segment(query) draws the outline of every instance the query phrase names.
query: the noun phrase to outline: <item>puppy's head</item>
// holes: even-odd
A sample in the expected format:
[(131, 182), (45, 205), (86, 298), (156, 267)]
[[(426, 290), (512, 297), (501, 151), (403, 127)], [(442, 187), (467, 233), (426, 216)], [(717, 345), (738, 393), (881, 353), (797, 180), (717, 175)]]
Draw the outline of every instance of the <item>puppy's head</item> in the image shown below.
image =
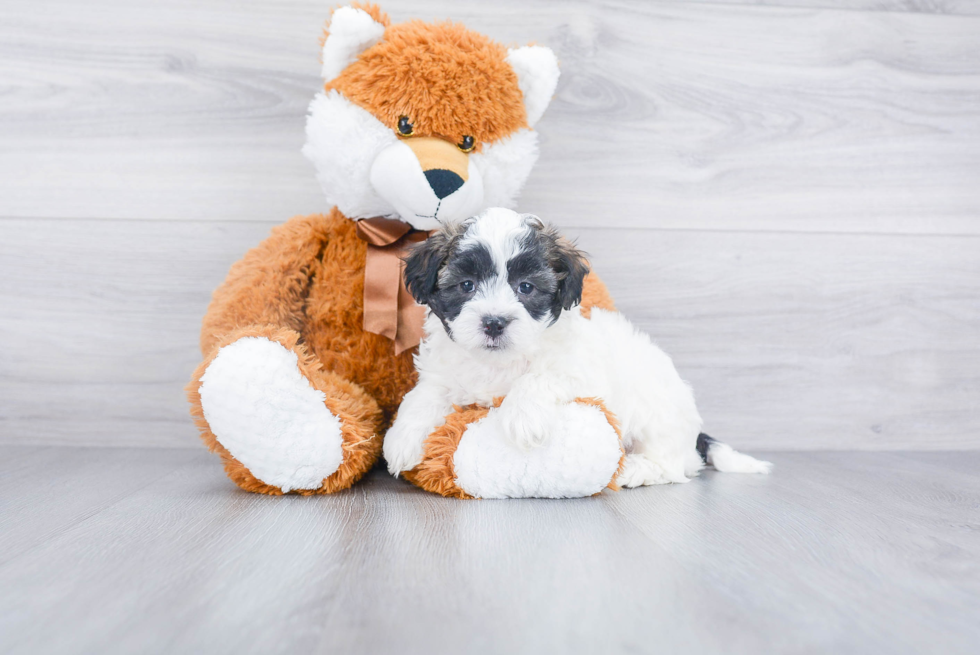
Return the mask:
[(405, 279), (407, 287), (418, 302), (427, 305), (440, 320), (451, 339), (468, 349), (501, 352), (523, 352), (531, 350), (542, 332), (557, 320), (562, 310), (570, 309), (581, 301), (584, 279), (589, 270), (585, 255), (553, 228), (545, 225), (536, 217), (499, 208), (492, 208), (464, 222), (445, 226), (415, 248), (406, 259)]

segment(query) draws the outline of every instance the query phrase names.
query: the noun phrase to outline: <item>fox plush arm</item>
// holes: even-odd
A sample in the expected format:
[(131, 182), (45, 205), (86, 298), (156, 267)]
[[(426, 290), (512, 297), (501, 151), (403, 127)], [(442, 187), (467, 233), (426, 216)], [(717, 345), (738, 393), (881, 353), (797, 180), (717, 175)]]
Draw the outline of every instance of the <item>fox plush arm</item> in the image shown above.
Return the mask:
[(192, 415), (208, 448), (221, 456), (228, 476), (244, 490), (275, 495), (291, 491), (302, 494), (329, 493), (350, 486), (374, 464), (380, 453), (382, 412), (375, 398), (358, 385), (326, 367), (304, 339), (308, 324), (309, 292), (337, 226), (351, 223), (334, 212), (327, 216), (315, 215), (294, 218), (273, 230), (271, 235), (233, 266), (225, 282), (215, 292), (202, 324), (201, 349), (204, 357), (187, 388)]
[(225, 281), (214, 293), (208, 310), (203, 320), (200, 339), (201, 351), (206, 355), (230, 332), (252, 326), (271, 326), (290, 329), (298, 333), (302, 331), (305, 317), (304, 307), (309, 290), (314, 262), (322, 255), (328, 237), (320, 223), (307, 217), (301, 217), (274, 228), (270, 236), (233, 265)]

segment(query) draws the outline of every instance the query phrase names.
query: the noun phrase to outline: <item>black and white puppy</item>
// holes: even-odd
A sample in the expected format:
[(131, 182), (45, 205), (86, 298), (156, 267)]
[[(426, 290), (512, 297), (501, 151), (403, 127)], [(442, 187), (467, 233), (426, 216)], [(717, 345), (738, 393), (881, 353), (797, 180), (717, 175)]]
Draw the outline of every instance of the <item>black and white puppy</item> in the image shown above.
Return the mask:
[(564, 435), (552, 433), (562, 407), (581, 397), (600, 397), (620, 421), (627, 459), (618, 483), (626, 487), (688, 481), (707, 462), (719, 470), (767, 473), (771, 465), (740, 453), (700, 433), (702, 423), (690, 387), (680, 378), (669, 357), (619, 313), (593, 309), (587, 320), (578, 309), (588, 265), (583, 253), (554, 229), (533, 216), (495, 207), (461, 223), (445, 226), (413, 250), (406, 261), (405, 281), (414, 298), (431, 309), (425, 323), (426, 336), (415, 359), (420, 382), (404, 399), (395, 422), (384, 438), (384, 454), (392, 475), (414, 468), (421, 460), (423, 441), (457, 405), (478, 404), (491, 407), (494, 398), (505, 396), (501, 405), (492, 411), (513, 441), (527, 450)]

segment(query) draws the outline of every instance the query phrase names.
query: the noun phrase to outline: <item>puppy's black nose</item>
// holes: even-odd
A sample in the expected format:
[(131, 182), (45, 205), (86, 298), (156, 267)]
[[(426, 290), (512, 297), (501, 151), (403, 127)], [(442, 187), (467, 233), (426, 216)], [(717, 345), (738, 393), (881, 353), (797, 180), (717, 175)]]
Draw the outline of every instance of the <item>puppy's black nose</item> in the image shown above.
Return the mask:
[(496, 338), (502, 334), (510, 319), (498, 316), (485, 316), (482, 321), (485, 334), (486, 334), (492, 338)]
[(433, 169), (423, 172), (432, 190), (440, 200), (450, 195), (460, 188), (465, 182), (459, 175), (452, 171), (444, 169)]

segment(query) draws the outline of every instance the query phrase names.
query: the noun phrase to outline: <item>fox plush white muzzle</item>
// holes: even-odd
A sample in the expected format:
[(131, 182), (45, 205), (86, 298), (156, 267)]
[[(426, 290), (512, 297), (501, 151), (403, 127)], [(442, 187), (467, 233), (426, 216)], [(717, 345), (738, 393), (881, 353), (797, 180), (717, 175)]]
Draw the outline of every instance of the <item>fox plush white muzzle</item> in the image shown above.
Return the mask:
[(401, 217), (408, 219), (416, 229), (429, 230), (436, 229), (442, 222), (462, 219), (479, 211), (483, 207), (484, 195), (482, 174), (469, 156), (447, 141), (434, 137), (418, 137), (399, 140), (383, 149), (374, 160), (370, 172), (370, 181), (377, 194), (390, 203)]

